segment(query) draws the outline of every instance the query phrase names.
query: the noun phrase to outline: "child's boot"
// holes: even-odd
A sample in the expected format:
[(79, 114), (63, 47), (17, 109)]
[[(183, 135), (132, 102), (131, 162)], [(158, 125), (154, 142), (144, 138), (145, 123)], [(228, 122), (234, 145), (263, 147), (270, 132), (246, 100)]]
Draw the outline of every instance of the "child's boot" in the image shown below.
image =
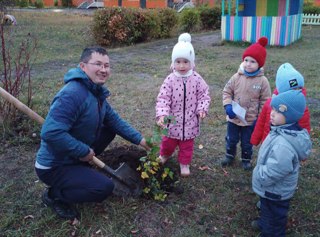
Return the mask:
[(182, 177), (186, 177), (190, 175), (190, 170), (189, 165), (180, 164), (180, 169), (181, 175)]
[(252, 169), (251, 160), (251, 154), (250, 154), (247, 152), (243, 152), (242, 157), (242, 166), (244, 170), (248, 170), (248, 171)]
[(163, 166), (164, 165), (170, 157), (168, 156), (160, 156), (162, 155), (159, 156), (160, 162)]
[(224, 159), (222, 159), (221, 164), (222, 167), (228, 166), (232, 164), (234, 160), (234, 156), (230, 154), (227, 153)]
[(232, 164), (234, 160), (236, 152), (236, 148), (229, 148), (229, 146), (226, 150), (226, 154), (224, 159), (221, 160), (221, 166), (223, 167), (228, 166)]

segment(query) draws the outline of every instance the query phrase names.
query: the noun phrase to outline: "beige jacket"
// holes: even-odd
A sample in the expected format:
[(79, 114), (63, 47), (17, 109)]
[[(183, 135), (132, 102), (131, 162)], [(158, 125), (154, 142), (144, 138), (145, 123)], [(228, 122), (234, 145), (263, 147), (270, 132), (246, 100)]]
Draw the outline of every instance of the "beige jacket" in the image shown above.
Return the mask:
[[(248, 125), (252, 125), (257, 118), (264, 104), (269, 97), (271, 97), (271, 89), (268, 80), (264, 75), (263, 67), (260, 73), (256, 76), (252, 77), (248, 77), (244, 74), (241, 64), (238, 72), (232, 76), (225, 86), (223, 90), (223, 106), (231, 104), (233, 100), (238, 103), (246, 110), (246, 115), (245, 120), (247, 121)], [(239, 126), (247, 126), (236, 117), (235, 119), (230, 119), (227, 115), (227, 120)]]

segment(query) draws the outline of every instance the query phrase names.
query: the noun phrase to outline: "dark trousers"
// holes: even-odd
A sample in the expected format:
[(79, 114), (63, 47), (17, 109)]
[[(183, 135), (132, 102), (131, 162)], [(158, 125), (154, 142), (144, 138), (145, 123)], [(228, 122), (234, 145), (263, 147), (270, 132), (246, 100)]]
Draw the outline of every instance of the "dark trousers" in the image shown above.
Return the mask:
[(227, 122), (227, 134), (225, 138), (226, 142), (226, 155), (231, 158), (234, 158), (236, 154), (236, 148), (239, 141), (241, 141), (241, 155), (242, 161), (250, 161), (252, 156), (252, 143), (251, 145), (250, 140), (254, 127), (255, 126), (239, 126), (231, 122)]
[[(50, 197), (56, 199), (69, 203), (98, 202), (100, 202), (107, 198), (113, 191), (114, 187), (112, 180), (89, 165), (84, 161), (83, 164), (59, 166), (48, 169), (36, 169), (36, 172), (40, 180), (42, 181), (50, 187), (49, 192)], [(109, 145), (116, 135), (113, 131), (103, 126), (99, 137), (95, 142), (92, 147), (97, 155), (103, 152), (105, 148)]]
[(258, 223), (261, 230), (261, 237), (284, 237), (286, 234), (286, 228), (288, 212), (289, 210), (290, 200), (275, 201), (260, 197), (261, 206), (260, 209), (260, 218)]

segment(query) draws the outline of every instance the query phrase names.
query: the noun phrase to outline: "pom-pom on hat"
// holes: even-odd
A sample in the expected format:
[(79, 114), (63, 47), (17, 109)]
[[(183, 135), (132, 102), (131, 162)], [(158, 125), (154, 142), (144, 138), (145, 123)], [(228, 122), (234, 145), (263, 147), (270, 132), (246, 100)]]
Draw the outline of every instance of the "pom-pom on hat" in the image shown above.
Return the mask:
[(304, 86), (304, 77), (289, 63), (284, 63), (278, 68), (276, 76), (276, 87), (279, 93), (280, 93), (293, 89), (299, 88), (303, 88)]
[(268, 38), (264, 37), (260, 37), (262, 38), (259, 38), (258, 42), (251, 45), (245, 50), (242, 56), (242, 59), (243, 61), (245, 57), (249, 56), (253, 58), (258, 62), (259, 68), (263, 67), (264, 66), (267, 54), (265, 47), (268, 43)]
[(302, 90), (288, 90), (288, 91), (281, 93), (276, 96), (273, 97), (271, 101), (271, 106), (276, 110), (284, 115), (286, 119), (286, 124), (288, 124), (298, 122), (303, 115), (306, 107), (306, 101), (305, 97), (301, 91)]
[(178, 39), (178, 43), (174, 46), (172, 53), (172, 66), (177, 58), (181, 58), (188, 59), (190, 62), (192, 67), (194, 67), (195, 63), (194, 65), (195, 56), (194, 49), (191, 43), (191, 35), (188, 33), (184, 33), (180, 35)]

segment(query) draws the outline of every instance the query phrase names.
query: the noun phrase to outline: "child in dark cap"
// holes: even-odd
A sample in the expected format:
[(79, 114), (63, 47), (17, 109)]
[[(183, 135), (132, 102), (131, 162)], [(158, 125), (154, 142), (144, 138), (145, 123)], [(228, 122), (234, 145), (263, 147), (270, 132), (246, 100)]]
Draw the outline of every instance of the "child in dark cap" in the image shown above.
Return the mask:
[[(278, 68), (276, 76), (276, 88), (273, 93), (276, 95), (283, 92), (290, 90), (302, 90), (302, 93), (306, 96), (307, 92), (304, 84), (304, 78), (301, 73), (294, 68), (290, 63), (284, 63)], [(272, 109), (271, 105), (271, 98), (269, 98), (264, 105), (258, 118), (253, 132), (251, 136), (251, 141), (250, 139), (251, 144), (256, 146), (262, 143), (267, 136), (270, 130), (270, 114)], [(298, 122), (301, 127), (306, 129), (310, 134), (310, 115), (309, 110), (307, 105), (304, 114)]]
[(311, 152), (311, 142), (310, 137), (306, 129), (302, 129), (297, 122), (303, 116), (306, 106), (306, 100), (301, 90), (290, 90), (273, 97), (271, 103), (272, 110), (270, 116), (271, 128), (270, 132), (262, 144), (260, 148), (256, 166), (253, 171), (252, 182), (252, 186), (255, 193), (260, 196), (260, 218), (252, 223), (252, 227), (260, 230), (263, 237), (284, 237), (285, 233), (290, 200), (294, 194), (295, 190), (297, 186), (300, 162), (308, 157)]

